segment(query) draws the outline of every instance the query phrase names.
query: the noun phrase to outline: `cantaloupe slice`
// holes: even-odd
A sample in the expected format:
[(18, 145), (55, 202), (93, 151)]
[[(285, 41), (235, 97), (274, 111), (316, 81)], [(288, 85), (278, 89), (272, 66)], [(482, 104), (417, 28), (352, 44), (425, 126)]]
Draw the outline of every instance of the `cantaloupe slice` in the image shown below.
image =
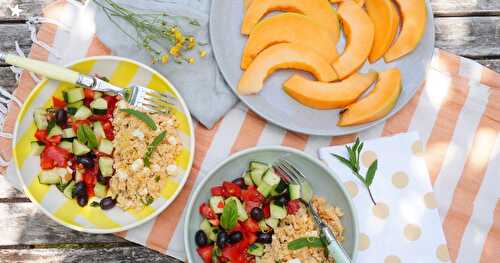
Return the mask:
[(263, 87), (264, 80), (275, 71), (279, 69), (298, 69), (310, 72), (319, 80), (327, 82), (337, 80), (336, 73), (326, 59), (314, 51), (302, 45), (295, 43), (281, 43), (269, 47), (258, 55), (243, 74), (240, 80), (237, 90), (239, 94), (244, 95), (257, 94)]
[(402, 18), (402, 23), (399, 35), (394, 43), (386, 53), (384, 57), (386, 62), (390, 62), (408, 54), (416, 48), (424, 35), (427, 21), (427, 12), (425, 0), (396, 0), (396, 2), (399, 7)]
[(268, 13), (272, 11), (280, 11), (300, 13), (309, 17), (329, 30), (333, 39), (337, 41), (339, 37), (339, 24), (337, 15), (335, 10), (327, 0), (253, 0), (245, 14), (241, 28), (241, 33), (245, 35), (249, 35), (258, 22), (260, 20)]
[[(353, 0), (361, 6), (365, 5), (365, 1), (367, 0)], [(345, 0), (330, 0), (331, 3), (339, 3)], [(250, 0), (245, 0), (248, 1), (252, 1)]]
[(298, 75), (294, 75), (284, 83), (284, 90), (292, 97), (304, 105), (310, 107), (318, 109), (325, 109), (342, 108), (356, 101), (370, 86), (377, 78), (378, 73), (371, 71), (366, 74), (354, 74), (340, 82), (325, 83), (325, 82), (314, 81)]
[(362, 66), (365, 62), (372, 48), (374, 37), (374, 25), (367, 13), (357, 4), (351, 0), (346, 0), (341, 3), (338, 10), (343, 26), (344, 32), (346, 36), (346, 46), (341, 56), (332, 64), (340, 79), (344, 79)]
[(299, 43), (315, 51), (324, 57), (328, 62), (332, 63), (338, 56), (336, 48), (336, 42), (331, 37), (329, 33), (325, 28), (306, 16), (294, 13), (283, 13), (261, 21), (252, 31), (244, 49), (241, 61), (241, 68), (246, 69), (254, 58), (263, 50), (267, 47), (279, 43)]
[(401, 92), (401, 74), (398, 68), (392, 68), (380, 73), (378, 81), (373, 90), (365, 97), (347, 107), (341, 112), (338, 124), (340, 126), (347, 126), (363, 124), (377, 120), (388, 114), (393, 108), (395, 106)]
[(399, 26), (399, 15), (396, 7), (391, 0), (366, 0), (366, 9), (368, 14), (374, 23), (375, 29), (375, 34), (373, 46), (369, 55), (368, 59), (370, 63), (374, 63), (384, 55), (394, 41), (394, 39), (398, 32)]

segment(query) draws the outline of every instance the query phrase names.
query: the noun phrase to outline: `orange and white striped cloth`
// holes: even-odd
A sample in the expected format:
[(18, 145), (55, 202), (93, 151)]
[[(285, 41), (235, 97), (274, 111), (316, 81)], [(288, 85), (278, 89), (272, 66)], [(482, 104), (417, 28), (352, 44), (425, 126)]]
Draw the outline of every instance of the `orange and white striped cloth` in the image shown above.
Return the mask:
[[(139, 227), (117, 235), (180, 259), (184, 258), (182, 235), (184, 209), (194, 187), (209, 170), (232, 153), (257, 145), (284, 145), (300, 149), (314, 155), (320, 147), (349, 143), (358, 135), (362, 140), (411, 131), (417, 131), (426, 149), (425, 157), (435, 192), (451, 259), (455, 262), (497, 262), (500, 257), (500, 167), (500, 75), (470, 60), (456, 56), (437, 49), (427, 79), (412, 100), (396, 115), (386, 122), (359, 134), (331, 138), (307, 136), (290, 132), (268, 123), (239, 103), (213, 129), (208, 130), (197, 123), (195, 128), (196, 151), (193, 169), (185, 187), (174, 203), (155, 219)], [(52, 46), (56, 54), (48, 52), (38, 44), (33, 45), (30, 57), (62, 64), (84, 56), (105, 55), (112, 53), (95, 37), (94, 32), (85, 31), (89, 17), (79, 16), (80, 8), (71, 0), (58, 0), (44, 9), (44, 16), (58, 20), (70, 30), (51, 24), (42, 24), (37, 35), (38, 40)], [(22, 102), (36, 84), (29, 74), (23, 73), (14, 94)], [(10, 102), (3, 132), (11, 133), (19, 108), (15, 102)], [(10, 140), (0, 138), (0, 152), (3, 158), (8, 160), (11, 154)], [(15, 180), (15, 175), (7, 171), (7, 180)]]

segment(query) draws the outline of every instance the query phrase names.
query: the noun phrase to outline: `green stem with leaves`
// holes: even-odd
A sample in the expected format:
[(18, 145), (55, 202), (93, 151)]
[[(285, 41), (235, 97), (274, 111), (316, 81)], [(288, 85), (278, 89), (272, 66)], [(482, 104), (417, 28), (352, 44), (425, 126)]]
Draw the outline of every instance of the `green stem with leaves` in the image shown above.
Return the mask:
[(367, 190), (369, 194), (370, 198), (374, 205), (376, 205), (376, 202), (371, 191), (370, 187), (373, 182), (376, 172), (378, 168), (378, 159), (371, 163), (364, 178), (360, 173), (360, 167), (359, 163), (360, 155), (364, 145), (365, 144), (360, 141), (358, 137), (352, 147), (347, 145), (346, 144), (346, 148), (349, 156), (349, 159), (346, 158), (337, 154), (331, 154), (342, 163), (351, 169), (351, 172), (363, 183)]

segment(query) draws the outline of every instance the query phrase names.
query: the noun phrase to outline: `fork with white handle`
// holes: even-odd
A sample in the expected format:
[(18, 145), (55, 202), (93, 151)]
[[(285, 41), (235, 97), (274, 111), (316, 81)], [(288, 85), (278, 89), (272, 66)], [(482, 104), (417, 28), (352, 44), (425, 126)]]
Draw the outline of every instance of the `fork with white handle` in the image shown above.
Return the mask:
[(337, 240), (334, 234), (327, 224), (320, 217), (311, 202), (313, 195), (313, 190), (303, 174), (288, 161), (282, 158), (273, 163), (273, 168), (288, 180), (290, 183), (299, 185), (301, 194), (300, 200), (304, 203), (320, 231), (320, 238), (327, 248), (330, 257), (334, 258), (336, 263), (348, 263), (352, 262), (347, 253)]
[(160, 113), (167, 113), (169, 110), (168, 105), (174, 105), (175, 98), (167, 94), (163, 93), (144, 87), (136, 85), (129, 87), (118, 87), (111, 84), (98, 78), (84, 75), (72, 70), (46, 62), (3, 53), (0, 52), (0, 61), (11, 65), (19, 67), (51, 79), (78, 85), (92, 89), (96, 91), (107, 92), (120, 95), (127, 100), (127, 102), (133, 106), (145, 109), (145, 110)]

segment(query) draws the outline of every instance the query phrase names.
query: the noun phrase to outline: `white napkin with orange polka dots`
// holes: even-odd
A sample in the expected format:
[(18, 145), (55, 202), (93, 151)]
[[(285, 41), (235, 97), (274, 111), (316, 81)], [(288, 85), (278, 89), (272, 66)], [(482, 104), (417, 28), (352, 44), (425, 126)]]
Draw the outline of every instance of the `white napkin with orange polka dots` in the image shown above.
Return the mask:
[(352, 174), (350, 169), (333, 157), (332, 153), (347, 157), (347, 151), (344, 146), (325, 147), (319, 150), (320, 157), (334, 172), (350, 193), (359, 219), (360, 233), (358, 247), (358, 262), (373, 262), (396, 263), (406, 262), (419, 263), (444, 262), (449, 261), (448, 251), (430, 180), (423, 154), (422, 144), (417, 133), (402, 133), (394, 136), (365, 141), (360, 160), (361, 175), (365, 175), (368, 167), (374, 160), (378, 159), (378, 169), (371, 187), (372, 192), (377, 205), (373, 204), (363, 183)]

